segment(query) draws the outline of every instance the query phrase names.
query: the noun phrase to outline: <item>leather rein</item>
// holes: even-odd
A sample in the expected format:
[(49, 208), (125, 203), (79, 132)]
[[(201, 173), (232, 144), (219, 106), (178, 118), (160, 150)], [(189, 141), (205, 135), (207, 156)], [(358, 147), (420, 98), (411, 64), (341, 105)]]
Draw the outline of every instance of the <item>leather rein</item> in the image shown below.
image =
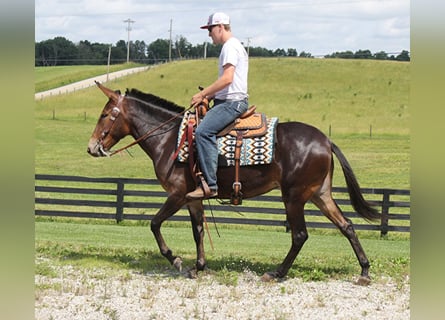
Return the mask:
[[(191, 106), (157, 126), (129, 144), (125, 146), (110, 153), (104, 151), (102, 143), (104, 139), (110, 132), (116, 122), (116, 118), (117, 119), (121, 112), (120, 106), (125, 98), (125, 96), (120, 95), (118, 102), (112, 109), (111, 114), (109, 120), (110, 120), (109, 125), (105, 127), (101, 134), (101, 138), (98, 142), (100, 145), (101, 151), (108, 156), (112, 156), (129, 148), (142, 141), (146, 139), (156, 131), (160, 129), (166, 125), (184, 114), (193, 107)], [(140, 102), (148, 105), (149, 104), (143, 101), (140, 101)]]

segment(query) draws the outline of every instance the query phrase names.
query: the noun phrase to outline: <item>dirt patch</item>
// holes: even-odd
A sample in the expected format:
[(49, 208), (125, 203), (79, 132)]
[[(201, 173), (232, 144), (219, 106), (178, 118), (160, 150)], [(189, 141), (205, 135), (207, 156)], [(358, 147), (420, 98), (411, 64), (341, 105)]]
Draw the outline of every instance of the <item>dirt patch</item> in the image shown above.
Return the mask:
[(409, 278), (402, 284), (397, 284), (390, 279), (376, 279), (367, 287), (358, 286), (349, 281), (305, 282), (299, 279), (287, 279), (281, 282), (263, 283), (257, 275), (247, 270), (243, 274), (226, 275), (206, 273), (193, 280), (172, 274), (140, 274), (128, 271), (92, 270), (79, 269), (72, 266), (50, 267), (44, 275), (35, 275), (35, 318), (40, 320), (75, 319), (89, 319), (93, 320), (110, 319), (130, 320), (165, 319), (346, 319), (410, 319), (409, 300), (410, 291)]

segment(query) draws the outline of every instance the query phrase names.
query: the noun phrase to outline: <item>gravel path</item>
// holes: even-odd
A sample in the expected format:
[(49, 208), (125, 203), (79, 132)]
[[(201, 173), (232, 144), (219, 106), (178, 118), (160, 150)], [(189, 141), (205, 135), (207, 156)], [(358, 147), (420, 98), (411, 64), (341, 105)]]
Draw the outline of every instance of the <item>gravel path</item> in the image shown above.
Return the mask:
[(151, 66), (145, 66), (139, 67), (126, 69), (109, 73), (108, 75), (106, 74), (100, 75), (73, 83), (60, 87), (41, 92), (35, 93), (35, 100), (40, 100), (44, 98), (53, 96), (72, 92), (90, 87), (95, 85), (94, 81), (98, 81), (102, 83), (109, 81), (128, 75), (141, 72), (148, 70)]
[(35, 318), (43, 320), (89, 319), (93, 320), (110, 319), (128, 320), (167, 319), (336, 319), (410, 319), (409, 300), (410, 290), (409, 279), (403, 284), (398, 285), (390, 279), (376, 279), (367, 287), (358, 286), (349, 281), (303, 282), (299, 279), (288, 279), (281, 282), (263, 283), (258, 276), (249, 271), (245, 271), (234, 280), (221, 278), (220, 274), (207, 273), (194, 280), (184, 278), (175, 274), (140, 274), (129, 271), (77, 269), (71, 265), (61, 267), (52, 267), (47, 276), (36, 275)]

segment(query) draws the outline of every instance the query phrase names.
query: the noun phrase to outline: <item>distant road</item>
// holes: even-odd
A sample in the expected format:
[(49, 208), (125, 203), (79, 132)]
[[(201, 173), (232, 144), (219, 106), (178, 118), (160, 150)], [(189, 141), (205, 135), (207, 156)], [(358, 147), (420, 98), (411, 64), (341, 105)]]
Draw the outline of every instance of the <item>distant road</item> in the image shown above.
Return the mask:
[(39, 100), (48, 97), (61, 94), (72, 92), (93, 86), (95, 85), (95, 80), (101, 82), (101, 83), (131, 74), (140, 72), (148, 70), (151, 66), (140, 67), (127, 69), (109, 73), (107, 78), (107, 74), (100, 75), (87, 79), (46, 91), (35, 93), (35, 100)]

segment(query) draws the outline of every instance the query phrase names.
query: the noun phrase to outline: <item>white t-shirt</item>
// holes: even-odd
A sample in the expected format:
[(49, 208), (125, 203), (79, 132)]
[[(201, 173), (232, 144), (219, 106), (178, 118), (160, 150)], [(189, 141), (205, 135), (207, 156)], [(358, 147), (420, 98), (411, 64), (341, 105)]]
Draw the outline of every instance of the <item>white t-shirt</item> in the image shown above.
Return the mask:
[(219, 58), (219, 77), (221, 77), (223, 73), (223, 65), (230, 64), (235, 66), (235, 72), (233, 82), (227, 87), (219, 91), (215, 95), (215, 99), (227, 100), (225, 99), (234, 100), (242, 100), (248, 97), (247, 91), (248, 71), (248, 56), (246, 51), (238, 39), (231, 37), (223, 45)]

